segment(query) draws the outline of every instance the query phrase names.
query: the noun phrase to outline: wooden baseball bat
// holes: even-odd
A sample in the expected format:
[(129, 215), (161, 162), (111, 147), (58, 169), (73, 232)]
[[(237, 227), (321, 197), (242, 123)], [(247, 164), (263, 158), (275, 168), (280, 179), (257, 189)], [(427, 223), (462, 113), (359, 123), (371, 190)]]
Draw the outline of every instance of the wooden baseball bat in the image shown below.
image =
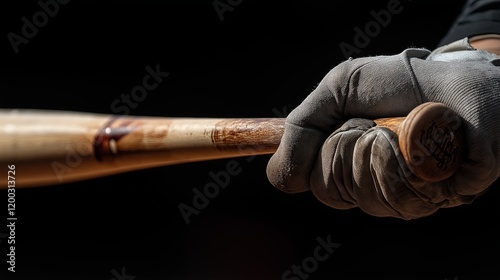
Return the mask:
[[(11, 175), (17, 188), (42, 186), (62, 184), (148, 168), (192, 162), (255, 155), (271, 154), (276, 151), (284, 131), (285, 118), (190, 118), (110, 115), (79, 112), (36, 110), (0, 110), (0, 164), (2, 172), (0, 184), (1, 188), (7, 188), (7, 174)], [(452, 110), (440, 103), (429, 102), (416, 107), (409, 115), (402, 117), (376, 119), (375, 123), (391, 130), (397, 134), (401, 152), (408, 165), (416, 175), (427, 181), (440, 181), (452, 175), (460, 165), (462, 138), (462, 127), (460, 119)], [(15, 172), (8, 172), (9, 168)]]

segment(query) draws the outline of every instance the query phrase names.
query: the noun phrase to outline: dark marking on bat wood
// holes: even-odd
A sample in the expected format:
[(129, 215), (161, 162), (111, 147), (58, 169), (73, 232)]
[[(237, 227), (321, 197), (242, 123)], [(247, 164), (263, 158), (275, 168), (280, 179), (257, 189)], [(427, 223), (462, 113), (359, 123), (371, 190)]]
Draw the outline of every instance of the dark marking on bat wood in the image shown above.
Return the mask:
[(94, 154), (95, 158), (99, 161), (103, 160), (104, 156), (117, 156), (118, 152), (117, 146), (118, 142), (121, 138), (135, 130), (135, 129), (129, 126), (133, 121), (127, 118), (120, 121), (121, 117), (119, 116), (114, 116), (109, 119), (97, 133), (94, 139), (93, 144)]
[(451, 109), (440, 103), (428, 102), (420, 105), (415, 108), (410, 112), (401, 126), (401, 133), (399, 141), (400, 150), (408, 165), (415, 175), (428, 182), (438, 182), (446, 179), (453, 175), (459, 168), (462, 160), (464, 150), (462, 144), (464, 141), (464, 134), (461, 117)]
[(455, 163), (458, 157), (459, 145), (455, 136), (454, 132), (450, 130), (447, 126), (438, 126), (434, 121), (429, 127), (421, 131), (420, 141), (427, 151), (429, 155), (435, 160), (437, 167), (441, 170), (445, 170)]

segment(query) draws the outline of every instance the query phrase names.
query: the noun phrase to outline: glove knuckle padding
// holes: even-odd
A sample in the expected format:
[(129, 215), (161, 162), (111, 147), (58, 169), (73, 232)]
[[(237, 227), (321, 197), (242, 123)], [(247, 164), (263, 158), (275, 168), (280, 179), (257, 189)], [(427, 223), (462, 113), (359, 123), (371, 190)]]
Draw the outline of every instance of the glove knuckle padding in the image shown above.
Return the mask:
[(407, 50), (397, 55), (362, 58), (344, 62), (340, 64), (327, 74), (325, 79), (333, 100), (332, 105), (341, 117), (358, 117), (371, 119), (386, 116), (405, 116), (415, 107), (423, 102), (416, 80), (413, 74), (410, 70), (410, 62), (408, 56), (413, 55), (423, 57), (430, 52), (421, 50)]

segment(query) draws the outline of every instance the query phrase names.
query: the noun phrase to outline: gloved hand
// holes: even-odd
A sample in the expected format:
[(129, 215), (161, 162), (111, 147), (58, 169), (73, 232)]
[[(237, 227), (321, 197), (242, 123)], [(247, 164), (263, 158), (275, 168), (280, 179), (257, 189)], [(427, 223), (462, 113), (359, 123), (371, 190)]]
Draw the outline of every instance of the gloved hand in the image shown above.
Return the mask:
[[(311, 190), (320, 202), (337, 209), (347, 209), (358, 207), (369, 215), (384, 217), (394, 217), (409, 220), (431, 215), (441, 208), (452, 207), (471, 202), (486, 191), (491, 184), (500, 177), (500, 69), (497, 57), (474, 50), (466, 38), (434, 51), (412, 48), (391, 56), (378, 56), (352, 59), (342, 62), (331, 70), (311, 93), (287, 116), (283, 138), (279, 146), (268, 162), (267, 171), (268, 180), (277, 188), (289, 194)], [(396, 135), (388, 129), (376, 126), (372, 119), (386, 117), (405, 116), (418, 105), (428, 101), (441, 102), (457, 113), (462, 119), (465, 130), (465, 154), (461, 165), (456, 173), (444, 181), (431, 183), (421, 180), (411, 172), (400, 154)], [(334, 129), (341, 122), (345, 122), (340, 128)]]

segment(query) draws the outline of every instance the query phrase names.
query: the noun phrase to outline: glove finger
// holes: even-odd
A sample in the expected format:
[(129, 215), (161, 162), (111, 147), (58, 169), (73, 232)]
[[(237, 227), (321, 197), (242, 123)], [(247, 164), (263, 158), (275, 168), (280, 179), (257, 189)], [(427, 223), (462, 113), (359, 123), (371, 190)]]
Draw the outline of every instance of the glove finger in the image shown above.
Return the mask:
[(320, 150), (318, 158), (311, 174), (311, 190), (319, 201), (331, 207), (338, 209), (349, 209), (357, 206), (355, 194), (352, 193), (352, 178), (353, 152), (357, 139), (363, 135), (366, 131), (376, 125), (373, 121), (365, 119), (350, 119), (328, 137)]
[(311, 179), (311, 190), (320, 201), (335, 209), (345, 209), (358, 207), (363, 211), (373, 216), (412, 219), (430, 215), (448, 204), (446, 189), (437, 184), (434, 187), (416, 177), (408, 168), (400, 153), (396, 135), (388, 129), (377, 127), (364, 131), (356, 131), (336, 132), (329, 137), (321, 151), (320, 158), (314, 168)]
[(312, 165), (316, 159), (317, 147), (321, 146), (323, 138), (317, 130), (306, 129), (288, 124), (285, 128), (281, 141), (276, 151), (269, 160), (266, 168), (266, 172), (269, 182), (275, 187), (283, 192), (292, 193), (297, 193), (309, 190), (309, 178)]
[(353, 158), (358, 164), (353, 167), (354, 187), (358, 200), (358, 205), (364, 212), (376, 216), (389, 216), (409, 220), (431, 215), (447, 203), (445, 188), (432, 186), (432, 183), (425, 182), (412, 173), (400, 153), (397, 136), (391, 131), (381, 128), (368, 131), (357, 141)]
[[(285, 127), (285, 133), (277, 150), (271, 157), (268, 163), (266, 171), (269, 180), (274, 186), (282, 191), (289, 193), (297, 193), (309, 190), (309, 184), (310, 172), (314, 163), (317, 159), (316, 147), (321, 147), (324, 137), (319, 135), (318, 131), (299, 127), (290, 124), (289, 126)], [(374, 121), (361, 119), (351, 119), (342, 124), (337, 131), (343, 131), (353, 129), (361, 129), (365, 130), (375, 125)], [(298, 139), (304, 139), (301, 141), (295, 141)]]

